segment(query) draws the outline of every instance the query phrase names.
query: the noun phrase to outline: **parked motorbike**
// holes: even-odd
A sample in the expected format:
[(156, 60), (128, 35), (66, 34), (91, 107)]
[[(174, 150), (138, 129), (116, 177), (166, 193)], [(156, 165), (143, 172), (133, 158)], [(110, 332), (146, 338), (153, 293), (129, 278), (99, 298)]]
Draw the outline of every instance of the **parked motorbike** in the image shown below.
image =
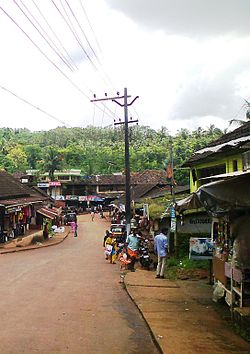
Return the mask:
[(139, 249), (139, 261), (142, 267), (147, 269), (150, 270), (150, 267), (153, 261), (152, 260), (149, 254), (148, 244), (149, 240), (148, 239), (144, 239), (143, 241), (142, 239)]

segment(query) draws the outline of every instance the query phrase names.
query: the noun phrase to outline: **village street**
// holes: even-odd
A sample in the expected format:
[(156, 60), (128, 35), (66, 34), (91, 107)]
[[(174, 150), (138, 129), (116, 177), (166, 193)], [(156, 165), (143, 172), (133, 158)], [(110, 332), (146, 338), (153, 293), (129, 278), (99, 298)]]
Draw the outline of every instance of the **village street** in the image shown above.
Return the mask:
[(96, 217), (94, 222), (90, 222), (90, 215), (78, 216), (78, 237), (74, 238), (71, 233), (65, 241), (55, 246), (22, 252), (1, 255), (0, 260), (2, 275), (0, 294), (1, 332), (0, 337), (0, 353), (75, 353), (125, 353), (157, 353), (148, 329), (135, 306), (119, 282), (119, 270), (117, 266), (106, 263), (103, 253), (102, 242), (105, 230), (109, 227), (109, 223)]

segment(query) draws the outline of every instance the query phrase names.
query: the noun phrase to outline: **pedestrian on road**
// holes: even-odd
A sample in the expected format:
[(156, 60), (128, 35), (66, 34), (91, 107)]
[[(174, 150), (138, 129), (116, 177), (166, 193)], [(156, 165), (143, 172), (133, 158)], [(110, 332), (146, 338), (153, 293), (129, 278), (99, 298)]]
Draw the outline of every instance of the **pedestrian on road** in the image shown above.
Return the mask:
[(91, 212), (91, 220), (94, 221), (95, 213), (95, 211), (93, 209)]
[(125, 245), (126, 245), (127, 249), (128, 256), (131, 261), (131, 262), (128, 267), (133, 273), (135, 270), (134, 266), (136, 261), (137, 261), (139, 254), (140, 237), (137, 233), (137, 229), (133, 227), (132, 232), (132, 233), (127, 237)]
[(159, 278), (164, 279), (164, 273), (166, 262), (168, 250), (168, 229), (166, 228), (162, 228), (161, 233), (155, 236), (154, 241), (154, 250), (158, 257), (158, 261), (156, 273), (156, 278)]
[(111, 233), (109, 233), (109, 234), (105, 241), (105, 249), (104, 253), (105, 257), (106, 260), (110, 260), (112, 263), (112, 255), (113, 243), (113, 239)]
[(107, 238), (108, 238), (110, 234), (109, 230), (106, 230), (106, 231), (103, 241), (103, 247), (105, 247), (105, 243)]
[(73, 221), (69, 223), (71, 226), (71, 231), (74, 235), (74, 237), (77, 237), (77, 223), (74, 221)]
[(44, 239), (48, 239), (49, 232), (48, 227), (48, 222), (46, 222), (44, 226), (43, 233), (43, 235)]

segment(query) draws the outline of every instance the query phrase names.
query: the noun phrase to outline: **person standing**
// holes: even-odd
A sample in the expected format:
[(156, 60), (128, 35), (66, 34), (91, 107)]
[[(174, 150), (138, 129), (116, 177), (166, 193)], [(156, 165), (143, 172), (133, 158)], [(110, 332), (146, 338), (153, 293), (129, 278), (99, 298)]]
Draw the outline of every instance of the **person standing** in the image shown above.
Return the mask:
[(168, 230), (167, 228), (163, 228), (160, 234), (156, 235), (154, 239), (154, 250), (158, 257), (158, 261), (156, 273), (156, 278), (159, 278), (164, 279), (164, 273), (166, 262), (168, 250)]
[(107, 239), (110, 235), (110, 234), (109, 230), (106, 230), (105, 235), (103, 241), (103, 247), (105, 247), (105, 243)]
[(48, 222), (45, 222), (44, 228), (43, 231), (43, 236), (45, 240), (48, 239), (49, 231)]
[(93, 208), (91, 211), (91, 220), (94, 221), (95, 214), (95, 210)]
[(129, 263), (129, 268), (133, 273), (135, 270), (134, 266), (137, 259), (138, 259), (139, 253), (140, 237), (137, 233), (137, 229), (135, 227), (132, 231), (132, 233), (127, 237), (125, 245), (127, 246), (127, 250), (128, 256), (131, 261), (130, 265)]

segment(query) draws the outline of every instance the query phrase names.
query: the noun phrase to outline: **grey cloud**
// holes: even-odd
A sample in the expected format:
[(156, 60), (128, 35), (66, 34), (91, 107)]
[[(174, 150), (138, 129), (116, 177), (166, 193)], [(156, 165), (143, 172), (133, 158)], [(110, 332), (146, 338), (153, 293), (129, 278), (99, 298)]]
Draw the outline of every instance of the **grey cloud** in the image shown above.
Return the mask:
[(228, 33), (245, 34), (249, 34), (249, 28), (250, 0), (106, 0), (107, 4), (114, 9), (124, 13), (136, 22), (148, 27), (158, 30), (163, 30), (170, 34), (178, 34), (186, 36), (213, 36)]
[[(213, 80), (208, 80), (200, 78), (194, 79), (179, 92), (178, 101), (174, 107), (172, 114), (175, 119), (189, 119), (193, 117), (203, 117), (208, 115), (220, 117), (226, 120), (231, 120), (239, 109), (244, 103), (243, 97), (239, 97), (236, 92), (236, 85), (235, 80), (240, 73), (248, 69), (248, 60), (242, 60), (232, 67), (231, 67), (217, 75)], [(244, 119), (244, 111), (242, 115)]]

